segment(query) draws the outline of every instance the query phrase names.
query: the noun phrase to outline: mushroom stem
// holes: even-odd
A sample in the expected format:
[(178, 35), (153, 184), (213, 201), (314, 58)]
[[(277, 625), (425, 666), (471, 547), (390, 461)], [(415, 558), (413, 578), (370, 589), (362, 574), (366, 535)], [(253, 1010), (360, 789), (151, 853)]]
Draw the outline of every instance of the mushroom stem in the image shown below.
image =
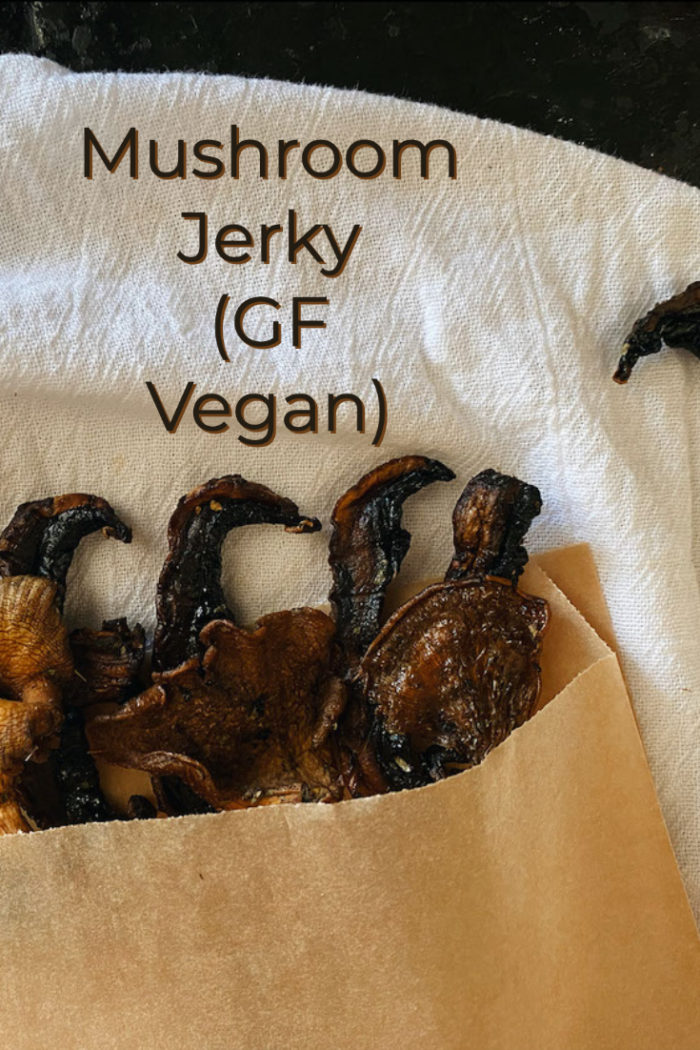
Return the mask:
[(538, 489), (513, 477), (503, 475), (494, 470), (485, 470), (471, 479), (465, 488), (455, 507), (453, 521), (455, 551), (445, 576), (448, 581), (461, 579), (473, 575), (484, 576), (488, 575), (508, 579), (514, 586), (524, 568), (529, 555), (521, 543), (532, 521), (541, 511), (541, 497)]
[(199, 635), (208, 622), (218, 618), (234, 622), (234, 617), (227, 605), (221, 583), (222, 562), (221, 553), (224, 540), (231, 529), (248, 524), (282, 524), (286, 531), (304, 533), (317, 531), (321, 528), (319, 520), (301, 515), (296, 505), (264, 486), (247, 481), (238, 474), (208, 481), (181, 499), (169, 523), (169, 551), (159, 579), (157, 603), (157, 624), (154, 643), (153, 666), (158, 671), (173, 669), (189, 658), (200, 653)]
[(72, 494), (63, 496), (29, 502), (19, 506), (12, 519), (0, 536), (0, 577), (23, 575), (45, 577), (57, 583), (56, 605), (62, 611), (65, 596), (66, 579), (75, 550), (82, 539), (89, 534), (101, 529), (105, 536), (115, 538), (127, 543), (131, 541), (131, 531), (118, 517), (108, 502), (94, 495)]
[(410, 534), (401, 527), (403, 501), (432, 482), (453, 480), (455, 474), (440, 462), (420, 456), (407, 456), (387, 462), (366, 475), (339, 499), (332, 514), (333, 533), (331, 538), (329, 561), (333, 577), (330, 600), (334, 608), (337, 625), (337, 638), (343, 652), (343, 664), (351, 678), (368, 646), (379, 631), (386, 589), (398, 571), (410, 545)]

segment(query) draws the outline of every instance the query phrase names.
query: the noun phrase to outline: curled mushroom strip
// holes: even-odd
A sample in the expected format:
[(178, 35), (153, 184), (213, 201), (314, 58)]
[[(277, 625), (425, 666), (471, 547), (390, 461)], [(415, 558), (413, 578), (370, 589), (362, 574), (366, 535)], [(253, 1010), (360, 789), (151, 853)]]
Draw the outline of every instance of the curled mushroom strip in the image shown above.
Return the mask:
[(330, 600), (335, 612), (338, 636), (346, 672), (353, 673), (365, 651), (378, 632), (387, 588), (398, 571), (410, 545), (410, 535), (401, 525), (403, 503), (408, 497), (436, 481), (448, 481), (454, 478), (453, 472), (438, 461), (419, 456), (409, 456), (389, 461), (367, 474), (338, 500), (332, 515), (333, 532), (330, 543), (329, 561), (333, 578)]
[(500, 474), (494, 470), (485, 470), (470, 480), (457, 503), (453, 515), (454, 555), (445, 576), (445, 580), (456, 580), (475, 575), (480, 576), (488, 575), (508, 579), (514, 584), (522, 573), (529, 557), (522, 541), (532, 521), (541, 511), (541, 497), (538, 489), (513, 477)]
[(99, 530), (106, 536), (130, 543), (131, 531), (117, 516), (107, 501), (93, 495), (83, 494), (71, 494), (27, 503), (20, 506), (0, 537), (0, 577), (26, 575), (45, 577), (57, 583), (56, 604), (62, 611), (65, 595), (66, 579), (74, 553), (82, 538)]
[[(332, 675), (334, 623), (321, 611), (305, 608), (273, 613), (261, 618), (250, 632), (234, 623), (221, 587), (221, 546), (226, 532), (234, 526), (259, 522), (280, 524), (293, 532), (311, 532), (320, 527), (316, 519), (303, 516), (292, 502), (261, 486), (233, 476), (208, 482), (181, 500), (169, 526), (170, 550), (159, 583), (156, 670), (151, 688), (113, 714), (96, 718), (88, 728), (91, 749), (114, 764), (146, 770), (159, 779), (157, 792), (163, 804), (186, 803), (189, 791), (215, 809), (235, 808), (280, 801), (333, 800), (344, 794), (332, 730), (345, 702), (344, 692)], [(172, 778), (186, 786), (184, 794)]]
[(544, 600), (522, 594), (514, 586), (527, 558), (521, 541), (532, 517), (540, 512), (540, 498), (536, 488), (489, 470), (472, 479), (459, 500), (454, 515), (455, 552), (444, 583), (427, 588), (391, 616), (363, 658), (359, 676), (373, 719), (371, 734), (380, 768), (391, 788), (412, 787), (440, 778), (452, 769), (474, 765), (534, 712), (540, 689), (539, 654), (549, 612)]
[(318, 519), (302, 516), (293, 502), (278, 495), (264, 486), (247, 481), (239, 475), (230, 475), (202, 484), (181, 499), (170, 521), (168, 531), (169, 551), (159, 579), (157, 605), (157, 623), (152, 664), (157, 671), (176, 667), (189, 657), (201, 653), (199, 635), (206, 624), (215, 619), (235, 620), (233, 614), (228, 608), (221, 584), (221, 553), (224, 540), (231, 529), (250, 524), (282, 524), (286, 531), (301, 533), (315, 532), (321, 528)]
[(404, 500), (434, 482), (453, 480), (454, 473), (439, 461), (420, 456), (407, 456), (386, 462), (364, 476), (338, 500), (333, 511), (329, 558), (333, 581), (330, 599), (336, 622), (338, 649), (338, 678), (345, 684), (348, 699), (340, 725), (339, 737), (343, 743), (343, 753), (347, 756), (346, 781), (352, 794), (370, 794), (386, 790), (386, 781), (378, 768), (370, 736), (371, 716), (357, 676), (362, 657), (380, 629), (387, 588), (399, 570), (410, 545), (411, 535), (401, 526)]
[(621, 356), (613, 378), (619, 384), (626, 384), (639, 358), (659, 353), (664, 347), (684, 349), (700, 359), (700, 282), (693, 282), (682, 292), (656, 305), (645, 315), (636, 321), (624, 342)]

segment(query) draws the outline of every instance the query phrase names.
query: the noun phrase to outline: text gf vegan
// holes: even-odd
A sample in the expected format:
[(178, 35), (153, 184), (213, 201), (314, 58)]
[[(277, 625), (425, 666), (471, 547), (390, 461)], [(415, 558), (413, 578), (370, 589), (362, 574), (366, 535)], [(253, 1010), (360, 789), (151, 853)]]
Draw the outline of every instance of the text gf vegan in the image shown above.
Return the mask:
[[(334, 179), (344, 168), (351, 176), (364, 181), (385, 177), (401, 180), (407, 170), (429, 180), (433, 152), (439, 155), (432, 164), (439, 178), (457, 179), (457, 158), (454, 146), (446, 140), (394, 139), (388, 152), (372, 139), (357, 139), (343, 151), (329, 139), (316, 139), (304, 145), (297, 139), (278, 140), (273, 150), (254, 138), (242, 139), (237, 125), (231, 126), (227, 144), (216, 139), (200, 139), (189, 150), (186, 142), (178, 138), (172, 167), (161, 166), (158, 140), (149, 139), (145, 164), (138, 129), (132, 126), (111, 154), (91, 128), (84, 127), (84, 178), (93, 181), (98, 168), (102, 177), (115, 176), (138, 180), (144, 174), (166, 181), (191, 178), (210, 182), (227, 176), (239, 181), (244, 167), (246, 177), (286, 179), (293, 169), (321, 182)], [(212, 224), (206, 211), (183, 212), (184, 231), (177, 259), (188, 267), (201, 264), (213, 252), (224, 264), (241, 266), (256, 260), (266, 266), (276, 254), (295, 266), (300, 257), (315, 261), (323, 278), (338, 279), (346, 272), (363, 230), (358, 223), (342, 233), (327, 223), (301, 224), (296, 210), (291, 208), (281, 222), (262, 222), (253, 229), (240, 223)], [(197, 384), (188, 380), (176, 406), (166, 406), (154, 382), (145, 383), (163, 425), (170, 434), (175, 434), (191, 404), (193, 421), (201, 432), (219, 435), (228, 432), (232, 415), (242, 430), (237, 439), (247, 446), (264, 447), (274, 441), (278, 428), (278, 396), (273, 393), (248, 393), (232, 404), (220, 394), (207, 392), (193, 400)], [(272, 296), (254, 296), (232, 305), (233, 329), (242, 349), (265, 350), (280, 346), (287, 327), (295, 350), (301, 350), (305, 330), (325, 329), (330, 301), (326, 296), (296, 296), (284, 304)], [(288, 409), (280, 422), (290, 434), (318, 433), (324, 413), (317, 398), (296, 391), (283, 399)], [(354, 428), (363, 435), (367, 430), (368, 412), (364, 400), (353, 393), (327, 394), (324, 429), (335, 434), (338, 428), (338, 409), (345, 404), (354, 416)], [(214, 340), (222, 360), (230, 361), (226, 339), (230, 297), (223, 293), (218, 299), (214, 319)], [(376, 426), (371, 426), (372, 445), (382, 444), (389, 416), (383, 384), (374, 376), (371, 382), (376, 401)], [(262, 338), (251, 335), (251, 318), (259, 324), (264, 316), (269, 328)]]

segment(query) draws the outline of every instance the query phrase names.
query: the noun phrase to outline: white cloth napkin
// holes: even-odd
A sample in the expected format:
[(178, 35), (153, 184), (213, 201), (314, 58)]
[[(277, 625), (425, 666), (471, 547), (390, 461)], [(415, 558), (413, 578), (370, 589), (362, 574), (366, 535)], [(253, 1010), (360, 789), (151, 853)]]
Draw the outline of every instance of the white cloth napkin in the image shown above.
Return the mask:
[[(700, 276), (700, 195), (697, 190), (590, 150), (504, 125), (410, 102), (326, 88), (194, 74), (73, 74), (45, 60), (13, 55), (0, 58), (0, 320), (2, 452), (0, 521), (6, 522), (20, 501), (68, 491), (91, 491), (108, 498), (135, 530), (130, 548), (94, 536), (82, 544), (71, 574), (68, 614), (72, 626), (124, 615), (152, 629), (156, 580), (166, 549), (166, 522), (179, 496), (202, 480), (238, 472), (286, 494), (326, 523), (336, 498), (373, 464), (414, 451), (439, 457), (457, 471), (458, 483), (432, 486), (406, 503), (404, 521), (415, 537), (403, 573), (414, 580), (442, 572), (451, 554), (450, 509), (467, 478), (487, 466), (514, 473), (541, 488), (545, 508), (529, 534), (533, 551), (583, 540), (593, 547), (665, 818), (696, 915), (700, 916), (700, 363), (678, 350), (641, 362), (626, 389), (610, 381), (622, 339), (636, 316)], [(323, 601), (328, 591), (327, 533), (289, 536), (276, 527), (252, 527), (230, 536), (225, 549), (227, 593), (244, 622), (275, 608)], [(358, 139), (373, 139), (391, 153), (392, 141), (447, 139), (457, 151), (457, 179), (446, 179), (440, 150), (431, 157), (431, 179), (422, 180), (408, 154), (401, 181), (386, 173), (368, 182), (343, 171), (334, 180), (313, 180), (291, 153), (286, 181), (276, 176), (277, 140), (330, 140), (343, 151)], [(278, 437), (263, 449), (243, 446), (235, 417), (223, 435), (204, 434), (187, 412), (175, 435), (166, 433), (144, 383), (150, 379), (171, 411), (189, 381), (234, 403), (247, 393), (276, 393), (279, 408)], [(162, 168), (174, 165), (177, 139), (228, 141), (232, 123), (271, 149), (270, 178), (259, 179), (254, 152), (243, 153), (240, 178), (158, 180), (148, 169), (148, 139), (157, 139)], [(357, 223), (362, 231), (342, 276), (328, 279), (306, 250), (291, 265), (284, 240), (289, 209), (296, 211), (300, 230), (324, 222), (344, 241)], [(272, 350), (245, 348), (233, 335), (233, 311), (251, 295), (279, 300), (283, 342)], [(126, 162), (112, 175), (96, 160), (93, 181), (83, 178), (83, 129), (89, 126), (111, 155), (133, 125), (140, 133), (141, 177), (130, 180)], [(293, 296), (328, 297), (327, 329), (306, 331), (299, 351), (292, 346), (290, 304)], [(326, 395), (351, 392), (365, 399), (368, 410), (367, 434), (357, 435), (347, 417), (331, 435), (326, 422)], [(215, 255), (214, 234), (224, 224), (241, 224), (256, 235), (250, 263), (232, 266)], [(284, 428), (285, 397), (301, 391), (320, 402), (319, 434), (291, 435)], [(195, 252), (194, 224), (180, 213), (206, 212), (211, 225), (209, 257), (200, 266), (185, 265), (176, 254)], [(380, 449), (370, 444), (377, 423), (372, 378), (380, 379), (388, 400), (388, 429)], [(224, 327), (232, 363), (222, 361), (214, 339), (215, 306), (224, 292), (232, 297)], [(285, 225), (263, 265), (257, 244), (260, 225)], [(251, 312), (251, 333), (264, 339), (271, 313)]]

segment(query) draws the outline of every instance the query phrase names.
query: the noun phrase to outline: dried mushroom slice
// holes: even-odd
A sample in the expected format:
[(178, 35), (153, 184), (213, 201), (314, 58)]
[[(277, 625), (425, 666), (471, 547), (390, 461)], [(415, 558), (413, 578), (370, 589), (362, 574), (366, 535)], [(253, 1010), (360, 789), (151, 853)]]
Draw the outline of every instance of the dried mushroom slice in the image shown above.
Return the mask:
[(190, 791), (214, 809), (235, 808), (275, 801), (329, 800), (343, 796), (331, 728), (344, 702), (344, 694), (331, 675), (335, 625), (324, 613), (310, 608), (274, 613), (262, 618), (251, 632), (236, 625), (221, 588), (221, 546), (226, 533), (238, 524), (278, 523), (295, 532), (315, 531), (320, 523), (299, 513), (297, 506), (268, 489), (235, 476), (209, 481), (182, 499), (169, 525), (170, 550), (159, 583), (158, 610), (153, 685), (117, 712), (94, 719), (87, 730), (93, 752), (118, 765), (146, 770), (159, 779), (156, 789), (161, 803), (175, 807)]
[(456, 504), (453, 515), (454, 555), (445, 576), (446, 580), (461, 579), (468, 575), (490, 575), (509, 580), (515, 585), (527, 562), (529, 556), (522, 542), (533, 518), (541, 512), (541, 497), (537, 488), (514, 477), (500, 474), (494, 470), (485, 470), (470, 480)]
[(83, 711), (75, 707), (69, 707), (66, 711), (60, 735), (59, 747), (50, 755), (50, 767), (56, 783), (58, 796), (62, 804), (62, 810), (58, 824), (80, 824), (114, 819), (116, 814), (103, 795), (94, 761), (88, 751)]
[[(3, 622), (12, 625), (1, 645), (4, 663), (0, 673), (0, 696), (9, 688), (11, 708), (5, 708), (5, 731), (0, 734), (0, 765), (3, 770), (3, 796), (13, 810), (15, 830), (26, 830), (27, 824), (21, 815), (20, 804), (42, 826), (67, 822), (60, 815), (75, 808), (72, 792), (84, 800), (89, 786), (95, 806), (102, 816), (104, 807), (94, 766), (84, 746), (78, 747), (75, 723), (82, 720), (74, 716), (58, 749), (49, 751), (46, 740), (61, 731), (64, 705), (70, 702), (73, 683), (77, 682), (70, 644), (60, 617), (64, 599), (66, 579), (75, 549), (83, 537), (99, 529), (106, 535), (129, 543), (131, 534), (106, 501), (93, 495), (73, 494), (21, 504), (0, 538), (0, 587), (2, 591)], [(43, 667), (47, 660), (46, 646), (48, 629), (62, 650), (61, 662), (33, 680), (43, 686), (20, 685), (8, 667), (20, 657), (31, 666)], [(24, 745), (19, 727), (24, 724)]]
[(145, 636), (140, 624), (131, 629), (124, 619), (105, 622), (99, 631), (85, 628), (71, 632), (69, 642), (74, 662), (74, 674), (63, 690), (64, 719), (56, 748), (51, 750), (45, 763), (30, 762), (26, 764), (19, 785), (24, 807), (38, 826), (44, 828), (114, 819), (117, 815), (102, 794), (98, 772), (89, 751), (85, 731), (85, 717), (90, 718), (90, 705), (106, 703), (122, 703), (139, 691), (139, 679), (145, 652)]
[[(381, 771), (392, 788), (411, 787), (438, 779), (452, 769), (474, 765), (534, 712), (540, 689), (539, 655), (549, 612), (544, 600), (522, 594), (513, 586), (524, 565), (522, 537), (541, 504), (536, 488), (489, 470), (472, 479), (457, 504), (454, 519), (455, 552), (444, 583), (429, 587), (396, 612), (388, 621), (363, 658), (359, 678), (373, 720), (371, 734)], [(496, 568), (500, 578), (491, 575)]]
[(622, 385), (627, 382), (635, 365), (639, 358), (660, 352), (664, 345), (671, 348), (686, 349), (700, 359), (700, 282), (694, 282), (676, 296), (657, 304), (644, 316), (636, 321), (624, 342), (623, 351), (613, 378)]
[[(89, 705), (107, 703), (123, 703), (139, 691), (139, 680), (145, 654), (145, 634), (140, 624), (131, 629), (124, 619), (104, 622), (100, 631), (84, 628), (72, 632), (69, 641), (74, 660), (75, 672), (64, 692), (65, 716), (57, 749), (52, 751), (44, 768), (31, 763), (22, 782), (22, 788), (33, 816), (46, 827), (114, 819), (116, 814), (103, 796), (95, 763), (89, 752), (85, 730), (85, 719), (90, 717)], [(48, 779), (55, 784), (55, 792), (48, 791)]]
[(338, 500), (333, 511), (329, 558), (333, 581), (330, 600), (335, 618), (338, 644), (338, 677), (346, 683), (348, 699), (340, 724), (343, 753), (349, 757), (345, 774), (349, 789), (353, 795), (372, 794), (386, 790), (387, 783), (378, 766), (370, 737), (371, 718), (357, 675), (361, 659), (380, 629), (387, 588), (398, 571), (410, 545), (410, 535), (401, 525), (403, 503), (408, 497), (436, 481), (448, 481), (454, 478), (453, 472), (439, 461), (420, 456), (407, 456), (386, 462), (364, 476)]
[(543, 600), (525, 596), (496, 579), (473, 579), (428, 588), (391, 618), (363, 661), (361, 674), (366, 697), (378, 716), (373, 733), (383, 771), (393, 786), (411, 786), (440, 778), (453, 762), (464, 767), (474, 765), (533, 713), (540, 692), (539, 654), (547, 615)]
[(330, 543), (329, 560), (333, 578), (330, 600), (334, 611), (345, 670), (352, 673), (379, 629), (387, 587), (397, 573), (410, 545), (410, 534), (401, 527), (402, 507), (406, 498), (435, 481), (448, 481), (454, 479), (454, 473), (438, 461), (419, 456), (408, 456), (386, 462), (364, 476), (338, 500), (332, 514), (333, 531)]
[(334, 627), (332, 621), (319, 610), (299, 609), (264, 616), (250, 632), (226, 621), (213, 621), (202, 631), (203, 659), (193, 658), (178, 668), (156, 675), (151, 688), (113, 714), (96, 718), (88, 728), (92, 749), (114, 764), (144, 769), (160, 777), (177, 777), (215, 809), (237, 808), (274, 801), (327, 801), (343, 797), (332, 742), (324, 725), (324, 705)]

